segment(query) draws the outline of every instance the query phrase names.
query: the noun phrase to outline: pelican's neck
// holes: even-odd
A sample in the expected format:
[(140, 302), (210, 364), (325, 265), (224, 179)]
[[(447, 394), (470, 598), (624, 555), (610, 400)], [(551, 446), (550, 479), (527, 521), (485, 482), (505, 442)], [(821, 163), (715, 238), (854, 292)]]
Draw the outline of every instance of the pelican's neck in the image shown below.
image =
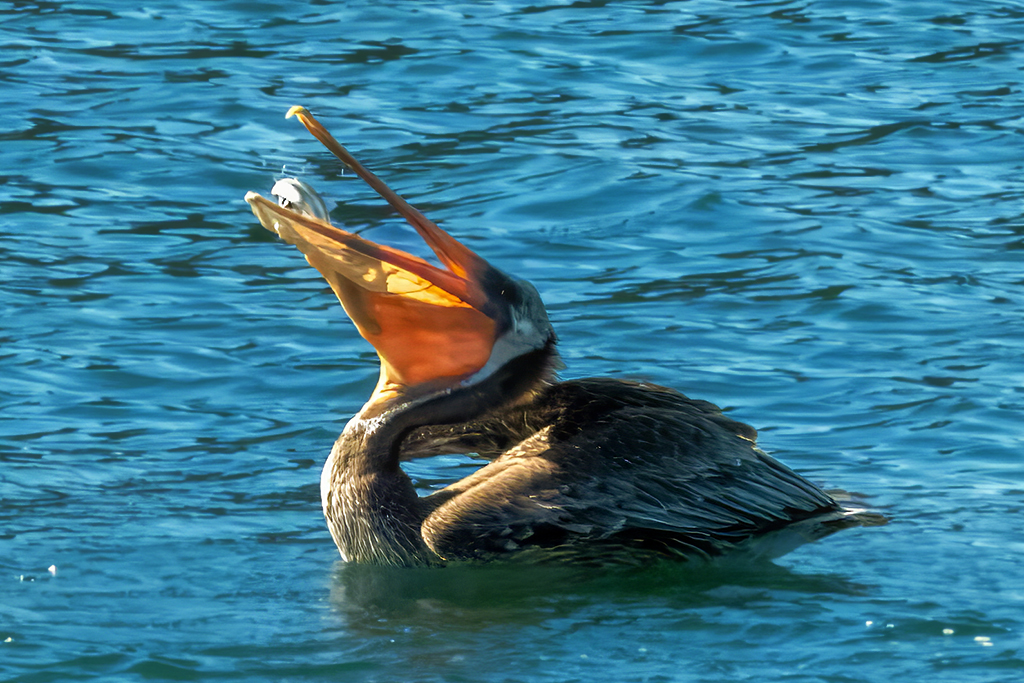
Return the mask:
[(441, 560), (423, 541), (420, 529), (424, 515), (420, 500), (411, 481), (389, 454), (397, 437), (393, 431), (397, 426), (385, 415), (367, 419), (356, 415), (348, 424), (334, 446), (321, 474), (321, 498), (327, 526), (344, 560), (354, 562), (399, 566), (436, 564)]
[(400, 393), (383, 403), (372, 400), (349, 422), (335, 444), (323, 470), (321, 481), (321, 498), (329, 529), (344, 558), (349, 561), (396, 565), (434, 564), (443, 560), (426, 545), (422, 537), (421, 526), (428, 507), (418, 496), (410, 479), (399, 466), (402, 443), (415, 429), (430, 425), (457, 424), (476, 419), (497, 407), (521, 400), (549, 381), (557, 358), (553, 337), (545, 347), (515, 359), (477, 385), (442, 390), (411, 398)]

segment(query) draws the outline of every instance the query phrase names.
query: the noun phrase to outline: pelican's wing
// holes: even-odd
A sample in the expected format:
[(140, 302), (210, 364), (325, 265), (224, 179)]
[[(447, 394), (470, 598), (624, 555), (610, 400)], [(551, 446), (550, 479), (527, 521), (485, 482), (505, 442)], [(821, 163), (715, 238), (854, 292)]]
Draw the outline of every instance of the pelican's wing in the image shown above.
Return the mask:
[[(423, 525), (424, 538), (442, 556), (476, 557), (529, 546), (566, 547), (582, 541), (621, 545), (673, 554), (716, 555), (756, 535), (778, 530), (806, 519), (838, 519), (844, 512), (826, 493), (758, 449), (752, 440), (753, 430), (722, 415), (713, 405), (662, 389), (609, 381), (594, 380), (561, 384), (555, 390), (578, 393), (576, 408), (563, 410), (559, 418), (471, 476), (431, 496), (435, 506)], [(609, 391), (629, 396), (604, 395)]]

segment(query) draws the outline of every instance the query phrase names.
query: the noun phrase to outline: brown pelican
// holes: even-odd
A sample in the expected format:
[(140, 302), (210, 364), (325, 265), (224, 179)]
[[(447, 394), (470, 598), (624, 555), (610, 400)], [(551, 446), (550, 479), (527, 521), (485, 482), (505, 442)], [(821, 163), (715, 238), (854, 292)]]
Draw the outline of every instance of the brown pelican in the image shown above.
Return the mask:
[[(394, 565), (433, 565), (451, 561), (519, 556), (574, 557), (604, 561), (618, 558), (715, 556), (763, 537), (776, 538), (767, 554), (780, 554), (797, 544), (848, 526), (871, 523), (872, 516), (844, 508), (832, 496), (758, 449), (755, 429), (725, 416), (716, 406), (652, 384), (601, 378), (557, 381), (556, 337), (537, 291), (528, 283), (506, 275), (446, 233), (355, 160), (305, 108), (295, 106), (288, 112), (406, 219), (438, 257), (442, 267), (332, 226), (325, 206), (312, 187), (290, 178), (275, 185), (276, 203), (251, 192), (245, 198), (262, 225), (298, 247), (329, 284), (361, 334), (379, 353), (381, 368), (377, 387), (337, 440), (321, 473), (322, 508), (331, 534), (345, 561)], [(421, 498), (399, 464), (406, 459), (456, 453), (476, 453), (490, 461), (472, 475)]]

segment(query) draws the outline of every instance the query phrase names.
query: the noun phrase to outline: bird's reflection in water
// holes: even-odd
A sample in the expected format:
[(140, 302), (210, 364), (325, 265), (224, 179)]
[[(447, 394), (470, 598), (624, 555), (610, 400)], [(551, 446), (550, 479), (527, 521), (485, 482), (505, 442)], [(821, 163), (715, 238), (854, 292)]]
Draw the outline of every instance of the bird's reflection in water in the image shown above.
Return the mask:
[(331, 602), (350, 628), (393, 629), (398, 621), (405, 628), (425, 627), (470, 628), (489, 623), (537, 624), (553, 618), (567, 617), (602, 604), (612, 611), (625, 606), (642, 609), (646, 606), (656, 610), (691, 610), (765, 600), (783, 592), (793, 594), (863, 595), (871, 590), (837, 574), (804, 574), (756, 557), (733, 556), (682, 563), (662, 560), (642, 566), (596, 566), (546, 562), (455, 563), (444, 568), (410, 568), (338, 563), (331, 589)]

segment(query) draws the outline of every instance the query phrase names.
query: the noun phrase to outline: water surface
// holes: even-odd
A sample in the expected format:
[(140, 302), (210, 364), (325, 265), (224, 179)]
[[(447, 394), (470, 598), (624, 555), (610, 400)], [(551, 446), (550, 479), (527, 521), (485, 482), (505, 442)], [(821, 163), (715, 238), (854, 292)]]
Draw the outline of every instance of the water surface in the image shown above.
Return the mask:
[[(1022, 403), (1024, 330), (1022, 85), (1024, 10), (1003, 2), (691, 2), (468, 3), (272, 2), (5, 2), (0, 5), (0, 667), (5, 680), (700, 681), (1016, 681), (1024, 662)], [(319, 515), (318, 476), (331, 442), (374, 385), (377, 360), (302, 256), (258, 226), (241, 197), (289, 173), (313, 183), (330, 200), (335, 222), (402, 249), (415, 247), (412, 232), (284, 113), (294, 103), (308, 106), (354, 153), (418, 207), (493, 263), (537, 284), (560, 334), (567, 377), (606, 375), (652, 380), (717, 403), (760, 430), (763, 447), (820, 484), (864, 493), (893, 520), (888, 527), (843, 532), (774, 563), (595, 571), (576, 567), (452, 567), (436, 572), (342, 566)], [(466, 460), (438, 458), (410, 470), (425, 491), (469, 471)]]

